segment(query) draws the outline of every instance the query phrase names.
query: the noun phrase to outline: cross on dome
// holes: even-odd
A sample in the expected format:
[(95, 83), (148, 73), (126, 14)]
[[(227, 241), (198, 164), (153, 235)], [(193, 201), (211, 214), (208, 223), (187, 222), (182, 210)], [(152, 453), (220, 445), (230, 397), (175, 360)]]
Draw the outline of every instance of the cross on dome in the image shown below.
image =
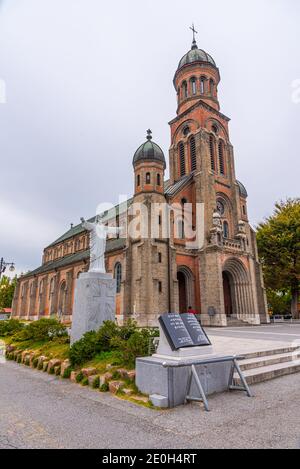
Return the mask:
[(196, 37), (195, 39), (195, 34), (199, 34), (198, 33), (195, 29), (194, 24), (193, 22), (192, 27), (189, 28), (191, 29), (193, 33), (193, 37), (192, 48), (193, 49), (197, 48)]

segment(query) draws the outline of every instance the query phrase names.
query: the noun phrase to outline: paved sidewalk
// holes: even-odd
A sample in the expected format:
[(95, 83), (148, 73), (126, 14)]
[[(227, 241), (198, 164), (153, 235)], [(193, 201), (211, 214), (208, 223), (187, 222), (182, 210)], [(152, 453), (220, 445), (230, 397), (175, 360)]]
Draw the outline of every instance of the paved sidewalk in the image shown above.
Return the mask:
[(283, 325), (270, 325), (253, 327), (233, 328), (205, 328), (214, 348), (214, 352), (217, 354), (233, 354), (235, 355), (283, 348), (286, 347), (300, 347), (300, 324), (294, 324), (292, 325), (285, 324)]
[(300, 409), (299, 402), (300, 374), (292, 375), (252, 387), (256, 397), (251, 399), (238, 392), (220, 394), (210, 397), (211, 413), (205, 413), (198, 403), (166, 411), (156, 411), (140, 407), (105, 394), (70, 383), (13, 362), (0, 363), (0, 448), (204, 448), (300, 448)]

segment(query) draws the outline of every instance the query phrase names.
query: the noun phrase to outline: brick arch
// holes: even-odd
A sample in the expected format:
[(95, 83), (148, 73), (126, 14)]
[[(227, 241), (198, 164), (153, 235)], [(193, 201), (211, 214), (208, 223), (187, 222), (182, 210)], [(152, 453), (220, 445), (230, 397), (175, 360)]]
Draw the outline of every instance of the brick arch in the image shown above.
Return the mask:
[[(178, 286), (179, 301), (178, 302), (181, 312), (187, 312), (189, 306), (195, 307), (195, 277), (193, 273), (189, 267), (181, 265), (177, 269), (177, 279), (179, 283)], [(183, 300), (182, 295), (186, 296)]]
[(204, 121), (204, 126), (210, 133), (211, 131), (211, 126), (214, 125), (215, 125), (221, 129), (223, 133), (224, 134), (220, 136), (224, 138), (225, 136), (225, 145), (227, 140), (228, 141), (229, 141), (229, 137), (228, 132), (224, 125), (218, 120), (214, 118), (210, 117), (206, 119), (205, 123)]
[[(238, 258), (231, 257), (225, 261), (222, 271), (223, 275), (223, 282), (225, 274), (227, 276), (230, 284), (230, 289), (232, 304), (232, 314), (238, 318), (243, 319), (255, 315), (250, 277), (249, 273), (243, 263)], [(226, 303), (226, 299), (224, 296), (224, 303)], [(224, 288), (224, 282), (223, 284), (223, 290)]]
[(174, 134), (173, 139), (174, 144), (176, 145), (179, 143), (177, 142), (178, 134), (182, 133), (181, 134), (180, 139), (184, 138), (184, 136), (182, 134), (183, 129), (188, 126), (192, 127), (191, 129), (191, 133), (193, 133), (199, 129), (200, 127), (200, 123), (193, 119), (188, 119), (184, 121), (179, 125)]

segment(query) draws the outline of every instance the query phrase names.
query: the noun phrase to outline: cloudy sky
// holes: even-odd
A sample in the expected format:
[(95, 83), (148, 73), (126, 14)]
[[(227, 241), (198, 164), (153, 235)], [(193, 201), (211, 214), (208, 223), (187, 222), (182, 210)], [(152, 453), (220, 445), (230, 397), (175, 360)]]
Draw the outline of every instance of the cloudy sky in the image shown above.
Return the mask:
[(100, 0), (0, 0), (0, 250), (0, 257), (15, 261), (19, 273), (40, 265), (42, 249), (68, 229), (71, 223), (78, 223), (80, 216), (92, 216), (98, 203), (105, 201), (115, 203), (119, 194), (131, 195), (133, 186), (132, 159), (135, 150), (144, 140), (148, 126), (153, 130), (153, 138), (167, 154), (170, 141), (168, 122), (176, 115), (176, 98), (172, 80), (180, 58), (189, 50), (191, 43), (190, 25), (194, 22), (199, 33), (197, 37), (198, 45), (213, 56), (221, 72), (219, 95), (222, 111), (231, 118), (231, 140), (235, 148), (237, 177), (246, 185), (249, 193), (249, 214), (254, 225), (272, 212), (274, 201), (299, 195), (300, 62), (299, 35), (300, 3), (296, 0), (204, 0), (151, 0), (115, 0), (111, 2)]

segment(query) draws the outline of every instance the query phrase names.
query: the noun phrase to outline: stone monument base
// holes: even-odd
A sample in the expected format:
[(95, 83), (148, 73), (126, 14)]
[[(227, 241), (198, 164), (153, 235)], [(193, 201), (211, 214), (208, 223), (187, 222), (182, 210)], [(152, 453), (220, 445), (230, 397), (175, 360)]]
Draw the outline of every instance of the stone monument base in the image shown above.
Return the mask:
[(116, 286), (116, 281), (111, 274), (94, 272), (82, 273), (76, 281), (71, 333), (71, 344), (81, 339), (85, 333), (94, 330), (98, 330), (104, 322), (108, 320), (115, 321), (115, 308)]
[[(152, 402), (159, 407), (172, 408), (184, 404), (190, 367), (195, 360), (191, 360), (189, 365), (189, 359), (186, 358), (187, 365), (180, 367), (164, 367), (163, 364), (169, 361), (174, 363), (174, 360), (166, 360), (152, 356), (153, 357), (139, 358), (136, 361), (136, 385), (141, 392), (149, 395)], [(196, 365), (196, 369), (205, 393), (207, 396), (215, 393), (227, 391), (230, 377), (231, 363), (213, 363), (206, 365)], [(191, 394), (198, 395), (198, 391), (193, 381)], [(213, 358), (209, 354), (206, 358)]]

